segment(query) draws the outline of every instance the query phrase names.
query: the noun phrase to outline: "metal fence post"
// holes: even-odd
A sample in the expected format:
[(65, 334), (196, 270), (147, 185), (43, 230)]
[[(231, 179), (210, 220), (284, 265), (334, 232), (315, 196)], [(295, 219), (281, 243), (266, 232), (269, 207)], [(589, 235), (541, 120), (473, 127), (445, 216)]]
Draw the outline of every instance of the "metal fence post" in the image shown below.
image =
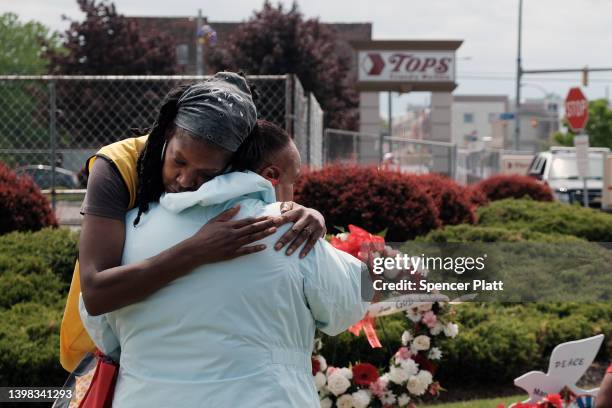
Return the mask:
[(453, 144), (450, 149), (451, 156), (449, 161), (450, 163), (451, 168), (449, 169), (449, 173), (450, 177), (452, 180), (456, 180), (457, 168), (457, 160), (458, 148), (457, 144)]
[(56, 145), (57, 141), (56, 132), (56, 115), (57, 111), (56, 104), (56, 90), (54, 81), (50, 81), (48, 85), (49, 93), (49, 128), (50, 142), (51, 156), (50, 158), (52, 171), (51, 176), (51, 200), (53, 212), (56, 208), (56, 151), (57, 147)]
[(285, 76), (285, 128), (288, 133), (294, 138), (294, 125), (295, 117), (294, 94), (293, 74), (289, 74)]
[(322, 165), (326, 165), (330, 162), (329, 157), (329, 152), (328, 139), (328, 128), (324, 128), (326, 129), (323, 129), (322, 152), (323, 157), (322, 158)]

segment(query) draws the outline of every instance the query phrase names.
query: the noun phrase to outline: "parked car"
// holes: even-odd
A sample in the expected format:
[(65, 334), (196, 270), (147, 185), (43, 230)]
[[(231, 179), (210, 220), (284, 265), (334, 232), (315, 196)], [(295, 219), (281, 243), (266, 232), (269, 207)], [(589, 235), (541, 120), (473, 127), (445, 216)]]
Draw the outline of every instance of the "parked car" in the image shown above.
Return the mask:
[[(15, 173), (19, 175), (29, 175), (39, 187), (41, 189), (50, 189), (52, 186), (52, 174), (53, 170), (51, 166), (47, 165), (27, 165), (15, 169)], [(76, 189), (81, 188), (77, 175), (75, 172), (59, 167), (55, 167), (55, 189)]]
[[(528, 175), (542, 181), (552, 189), (557, 200), (571, 204), (578, 203), (583, 204), (584, 184), (578, 173), (575, 148), (571, 147), (552, 147), (549, 151), (540, 152), (535, 155), (528, 169)], [(606, 148), (589, 148), (589, 176), (587, 180), (587, 186), (589, 207), (601, 208), (604, 168), (604, 162), (610, 150)]]

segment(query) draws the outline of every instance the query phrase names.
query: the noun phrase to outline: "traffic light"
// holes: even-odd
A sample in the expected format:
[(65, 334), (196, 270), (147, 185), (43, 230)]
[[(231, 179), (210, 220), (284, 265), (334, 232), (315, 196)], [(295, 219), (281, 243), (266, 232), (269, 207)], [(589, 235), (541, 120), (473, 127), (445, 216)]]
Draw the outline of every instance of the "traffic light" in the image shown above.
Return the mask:
[(588, 69), (589, 68), (585, 67), (582, 72), (582, 85), (585, 87), (589, 86), (588, 85)]

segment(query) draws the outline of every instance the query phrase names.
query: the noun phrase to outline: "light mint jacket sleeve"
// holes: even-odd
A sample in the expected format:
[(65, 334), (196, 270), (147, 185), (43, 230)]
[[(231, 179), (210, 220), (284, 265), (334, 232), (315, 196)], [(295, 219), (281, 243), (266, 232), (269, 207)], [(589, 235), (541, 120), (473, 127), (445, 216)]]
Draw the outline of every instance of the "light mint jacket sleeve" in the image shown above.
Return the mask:
[(365, 316), (369, 303), (362, 301), (361, 296), (362, 273), (367, 273), (364, 264), (352, 256), (335, 248), (325, 240), (321, 239), (310, 254), (302, 260), (300, 266), (304, 274), (304, 291), (310, 309), (318, 329), (329, 335), (334, 336), (344, 331)]
[(109, 325), (106, 314), (95, 316), (91, 316), (87, 311), (81, 294), (79, 297), (79, 311), (81, 319), (86, 330), (97, 348), (103, 353), (118, 362), (120, 357), (120, 345), (119, 340)]

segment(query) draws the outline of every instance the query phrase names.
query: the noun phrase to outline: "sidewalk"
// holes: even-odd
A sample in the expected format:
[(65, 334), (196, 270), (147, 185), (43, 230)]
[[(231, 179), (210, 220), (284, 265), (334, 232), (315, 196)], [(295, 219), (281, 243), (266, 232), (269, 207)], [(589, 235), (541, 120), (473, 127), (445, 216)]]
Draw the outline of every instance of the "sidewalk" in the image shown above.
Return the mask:
[(72, 229), (80, 229), (81, 224), (83, 217), (80, 212), (81, 201), (57, 201), (56, 206), (55, 214), (58, 220), (59, 226), (66, 226)]

